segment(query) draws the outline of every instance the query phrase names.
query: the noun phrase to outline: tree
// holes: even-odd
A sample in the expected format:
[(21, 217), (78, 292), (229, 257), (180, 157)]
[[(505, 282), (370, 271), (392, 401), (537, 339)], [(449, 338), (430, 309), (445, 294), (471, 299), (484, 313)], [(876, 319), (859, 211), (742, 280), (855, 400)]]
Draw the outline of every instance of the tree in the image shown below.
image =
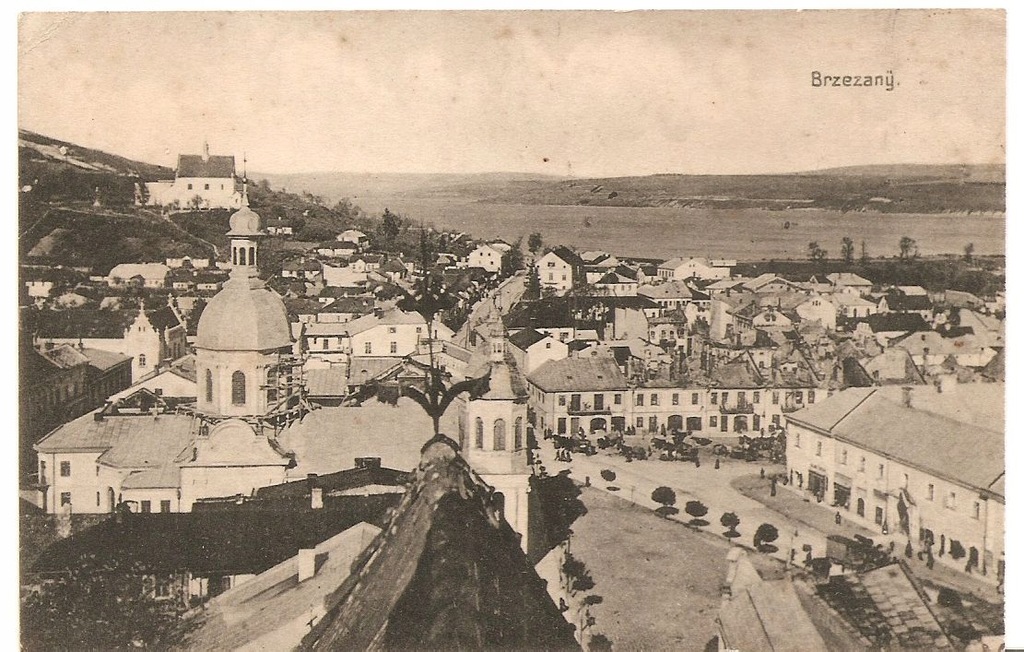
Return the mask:
[(971, 264), (973, 261), (973, 255), (975, 248), (974, 243), (970, 241), (964, 248), (964, 259), (966, 263)]
[(530, 266), (527, 278), (526, 287), (524, 292), (523, 299), (528, 301), (541, 299), (542, 291), (539, 275), (535, 266)]
[(391, 248), (402, 229), (402, 218), (392, 212), (387, 208), (385, 208), (378, 231), (384, 242), (385, 247)]
[(867, 250), (866, 245), (866, 241), (862, 239), (861, 244), (861, 255), (860, 260), (861, 264), (867, 264), (870, 260)]
[(849, 237), (844, 237), (842, 240), (841, 252), (843, 259), (846, 264), (852, 264), (854, 257), (854, 241)]
[(21, 606), (22, 648), (30, 650), (71, 649), (126, 649), (151, 645), (172, 633), (178, 625), (178, 617), (187, 607), (183, 599), (155, 600), (153, 594), (155, 587), (150, 574), (137, 563), (112, 558), (100, 559), (93, 555), (86, 555), (65, 573), (45, 581), (24, 595)]
[(722, 515), (720, 521), (721, 525), (727, 529), (725, 536), (729, 538), (734, 538), (740, 536), (736, 529), (740, 523), (739, 517), (734, 512), (727, 512)]
[(664, 486), (659, 486), (652, 492), (651, 499), (655, 502), (663, 505), (655, 511), (666, 516), (679, 512), (674, 506), (676, 500), (676, 494), (670, 487)]
[(917, 246), (916, 241), (908, 236), (902, 236), (899, 242), (899, 256), (900, 260), (909, 260), (912, 256), (916, 258)]
[(762, 523), (757, 529), (753, 539), (754, 547), (760, 551), (765, 552), (770, 551), (769, 546), (774, 549), (774, 546), (770, 546), (771, 542), (777, 540), (778, 536), (778, 531), (776, 527), (768, 523)]
[(708, 509), (702, 502), (694, 500), (695, 501), (688, 501), (685, 506), (685, 512), (692, 517), (690, 523), (693, 525), (700, 526), (707, 525), (707, 521), (703, 521), (703, 517), (708, 513)]
[(541, 250), (543, 243), (542, 235), (538, 232), (535, 232), (530, 234), (527, 241), (528, 249), (532, 254), (537, 254)]
[(818, 242), (814, 241), (808, 244), (809, 255), (812, 261), (819, 263), (823, 262), (827, 256), (827, 251), (820, 246)]
[(204, 204), (204, 200), (198, 193), (189, 199), (185, 206), (191, 210), (199, 210)]
[(605, 635), (601, 633), (596, 633), (591, 635), (588, 648), (591, 652), (611, 652), (613, 648), (611, 640)]
[(602, 479), (608, 482), (613, 482), (616, 478), (615, 472), (608, 469), (603, 469), (600, 473)]
[(518, 238), (512, 246), (510, 250), (503, 255), (501, 260), (502, 274), (505, 276), (510, 276), (524, 267), (524, 261), (521, 247), (522, 243), (522, 238)]

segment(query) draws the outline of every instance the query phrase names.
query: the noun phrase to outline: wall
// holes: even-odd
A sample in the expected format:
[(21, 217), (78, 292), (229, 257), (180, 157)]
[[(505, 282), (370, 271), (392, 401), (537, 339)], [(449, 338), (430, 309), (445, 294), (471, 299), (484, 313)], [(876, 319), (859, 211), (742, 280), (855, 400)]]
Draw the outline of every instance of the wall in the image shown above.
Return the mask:
[(251, 495), (255, 488), (283, 483), (285, 479), (285, 468), (283, 464), (278, 466), (251, 466), (181, 467), (181, 488), (180, 511), (191, 511), (192, 503), (201, 498), (234, 496), (240, 493), (247, 496)]

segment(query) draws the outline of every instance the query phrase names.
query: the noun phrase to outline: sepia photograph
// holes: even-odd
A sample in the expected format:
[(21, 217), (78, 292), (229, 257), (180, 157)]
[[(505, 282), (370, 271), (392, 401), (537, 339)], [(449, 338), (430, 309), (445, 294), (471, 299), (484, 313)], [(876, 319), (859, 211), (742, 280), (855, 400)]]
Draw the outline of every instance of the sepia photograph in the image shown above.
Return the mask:
[(17, 455), (17, 571), (20, 650), (534, 650), (747, 652), (861, 650), (1004, 650), (1015, 642), (1007, 634), (1006, 391), (1006, 289), (1007, 13), (998, 9), (243, 11), (28, 12), (17, 16)]

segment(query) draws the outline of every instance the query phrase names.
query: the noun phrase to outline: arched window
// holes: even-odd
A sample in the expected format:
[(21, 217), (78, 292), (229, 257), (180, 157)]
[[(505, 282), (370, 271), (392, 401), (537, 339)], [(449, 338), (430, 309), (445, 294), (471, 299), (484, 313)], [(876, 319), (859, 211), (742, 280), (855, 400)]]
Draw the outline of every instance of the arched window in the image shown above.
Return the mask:
[(514, 427), (514, 449), (519, 450), (523, 448), (523, 418), (517, 416)]
[(255, 247), (249, 247), (249, 263), (252, 267), (256, 265), (256, 251)]
[(245, 405), (246, 401), (246, 381), (245, 374), (241, 371), (235, 371), (232, 375), (232, 405)]
[(212, 371), (208, 368), (205, 372), (205, 398), (206, 402), (211, 403), (213, 402), (213, 378)]
[(493, 450), (506, 450), (506, 429), (504, 419), (496, 419), (494, 423), (494, 443)]
[(246, 257), (246, 249), (243, 247), (239, 249), (239, 265), (243, 266), (247, 266)]
[(482, 418), (477, 417), (475, 421), (475, 446), (478, 450), (483, 448), (484, 431), (484, 427)]
[(145, 367), (147, 363), (145, 354), (140, 354), (139, 357), (139, 366), (141, 367)]

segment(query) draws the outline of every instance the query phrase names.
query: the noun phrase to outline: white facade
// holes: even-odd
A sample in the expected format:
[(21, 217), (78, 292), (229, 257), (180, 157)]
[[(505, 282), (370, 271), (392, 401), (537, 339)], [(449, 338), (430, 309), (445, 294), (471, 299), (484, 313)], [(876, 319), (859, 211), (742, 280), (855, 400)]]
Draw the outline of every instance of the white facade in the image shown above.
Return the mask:
[(478, 267), (492, 273), (496, 273), (501, 271), (503, 252), (489, 244), (481, 244), (469, 254), (467, 263), (469, 267)]
[(535, 269), (542, 289), (549, 289), (560, 295), (574, 287), (573, 266), (553, 252), (548, 252), (535, 262)]

